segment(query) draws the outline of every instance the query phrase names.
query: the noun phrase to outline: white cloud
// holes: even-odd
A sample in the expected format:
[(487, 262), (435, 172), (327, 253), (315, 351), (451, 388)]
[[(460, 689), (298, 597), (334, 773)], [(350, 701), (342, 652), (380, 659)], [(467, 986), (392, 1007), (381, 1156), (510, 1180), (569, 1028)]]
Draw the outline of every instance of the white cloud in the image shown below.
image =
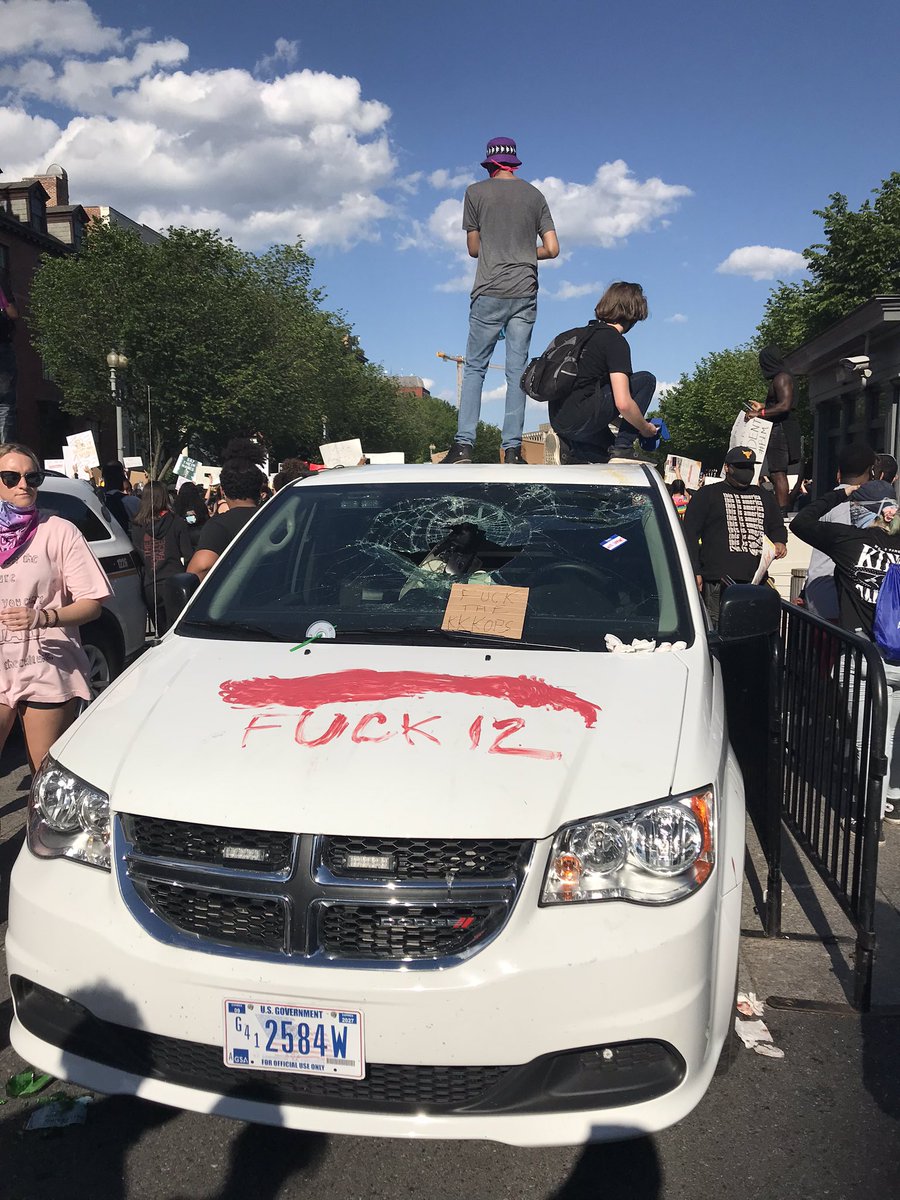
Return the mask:
[(599, 297), (604, 287), (601, 283), (593, 282), (578, 284), (565, 281), (559, 285), (555, 292), (550, 291), (545, 294), (550, 298), (561, 301), (569, 300), (591, 295)]
[(424, 386), (427, 391), (432, 392), (435, 384), (435, 380), (427, 377), (421, 377)]
[(688, 322), (688, 318), (684, 313), (677, 312), (664, 319), (666, 323), (681, 324)]
[(288, 40), (284, 38), (277, 38), (273, 54), (263, 56), (254, 64), (254, 75), (267, 75), (280, 65), (293, 66), (297, 60), (299, 43), (295, 40)]
[(70, 51), (77, 53), (96, 53), (121, 47), (123, 40), (120, 30), (102, 26), (85, 0), (0, 0), (0, 27), (2, 34), (0, 45), (4, 54), (11, 56), (32, 52), (39, 52), (52, 55)]
[[(110, 204), (155, 228), (170, 223), (217, 226), (248, 247), (258, 248), (270, 241), (302, 236), (308, 244), (346, 246), (379, 236), (380, 224), (394, 211), (380, 192), (395, 182), (396, 164), (386, 131), (391, 109), (379, 100), (364, 98), (358, 80), (309, 69), (291, 70), (265, 81), (241, 69), (187, 70), (188, 46), (174, 39), (154, 41), (102, 27), (85, 3), (55, 4), (50, 0), (0, 0), (0, 80), (10, 90), (6, 106), (0, 104), (0, 143), (7, 178), (41, 173), (51, 161), (61, 162), (69, 174), (75, 196), (83, 203)], [(68, 114), (59, 122), (28, 114), (28, 101), (51, 103)], [(280, 38), (266, 62), (290, 64), (296, 59), (296, 45)], [(52, 39), (32, 17), (39, 9), (47, 25), (58, 25)]]
[(465, 187), (473, 181), (472, 172), (463, 170), (452, 173), (445, 169), (438, 169), (428, 174), (428, 181), (432, 188), (439, 190), (455, 190)]
[(732, 251), (716, 268), (717, 273), (747, 276), (757, 281), (770, 280), (804, 270), (807, 264), (803, 254), (787, 249), (758, 245), (739, 247)]
[(639, 182), (622, 159), (600, 165), (592, 182), (588, 184), (566, 182), (554, 177), (532, 181), (546, 197), (562, 244), (593, 245), (608, 248), (635, 233), (649, 231), (665, 215), (675, 210), (682, 199), (691, 195), (691, 190), (683, 185), (666, 183), (654, 177)]
[(482, 390), (482, 400), (484, 403), (503, 399), (505, 400), (507, 392), (507, 386), (505, 382), (500, 385), (489, 389)]
[(657, 402), (664, 397), (668, 391), (678, 385), (674, 382), (658, 381), (651, 403), (652, 404)]

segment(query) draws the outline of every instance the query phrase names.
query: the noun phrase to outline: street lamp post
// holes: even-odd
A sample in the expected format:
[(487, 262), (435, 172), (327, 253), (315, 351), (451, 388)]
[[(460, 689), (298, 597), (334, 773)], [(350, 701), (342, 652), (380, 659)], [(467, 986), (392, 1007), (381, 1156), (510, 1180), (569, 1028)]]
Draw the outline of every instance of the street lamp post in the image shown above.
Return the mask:
[(124, 416), (122, 407), (118, 402), (117, 377), (115, 372), (125, 370), (128, 365), (128, 358), (119, 351), (112, 350), (107, 354), (106, 359), (110, 374), (110, 386), (112, 401), (116, 409), (117, 456), (119, 461), (123, 461), (125, 456)]

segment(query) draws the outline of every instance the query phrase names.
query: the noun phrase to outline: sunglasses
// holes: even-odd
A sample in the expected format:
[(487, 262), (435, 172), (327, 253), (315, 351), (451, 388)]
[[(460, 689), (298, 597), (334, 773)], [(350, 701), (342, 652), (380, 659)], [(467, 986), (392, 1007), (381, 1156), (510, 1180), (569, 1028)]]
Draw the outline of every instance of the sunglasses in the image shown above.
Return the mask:
[(37, 488), (45, 481), (45, 473), (40, 470), (34, 470), (26, 473), (22, 473), (14, 471), (5, 470), (0, 472), (0, 480), (6, 488), (11, 488), (16, 487), (22, 478), (29, 488)]

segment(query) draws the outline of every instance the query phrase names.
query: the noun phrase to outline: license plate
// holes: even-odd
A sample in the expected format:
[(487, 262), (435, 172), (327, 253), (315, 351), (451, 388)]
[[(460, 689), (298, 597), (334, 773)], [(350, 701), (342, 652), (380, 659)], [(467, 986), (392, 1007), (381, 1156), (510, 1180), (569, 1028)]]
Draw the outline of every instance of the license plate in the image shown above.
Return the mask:
[(362, 1080), (365, 1072), (363, 1049), (362, 1015), (359, 1011), (327, 1008), (296, 1002), (261, 1003), (257, 1001), (226, 999), (224, 1003), (224, 1063), (231, 1068), (299, 1072)]

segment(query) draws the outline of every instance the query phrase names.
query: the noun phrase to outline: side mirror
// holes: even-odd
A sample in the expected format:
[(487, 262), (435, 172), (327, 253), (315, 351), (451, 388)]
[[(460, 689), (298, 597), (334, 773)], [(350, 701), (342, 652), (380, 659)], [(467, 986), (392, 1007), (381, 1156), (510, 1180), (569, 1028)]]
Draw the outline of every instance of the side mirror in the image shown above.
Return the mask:
[(164, 600), (166, 611), (169, 620), (172, 624), (201, 584), (199, 577), (191, 573), (184, 572), (175, 575), (166, 580), (163, 585)]
[(766, 585), (734, 584), (723, 589), (717, 631), (720, 642), (733, 643), (771, 635), (779, 631), (781, 618), (781, 598), (774, 589)]

